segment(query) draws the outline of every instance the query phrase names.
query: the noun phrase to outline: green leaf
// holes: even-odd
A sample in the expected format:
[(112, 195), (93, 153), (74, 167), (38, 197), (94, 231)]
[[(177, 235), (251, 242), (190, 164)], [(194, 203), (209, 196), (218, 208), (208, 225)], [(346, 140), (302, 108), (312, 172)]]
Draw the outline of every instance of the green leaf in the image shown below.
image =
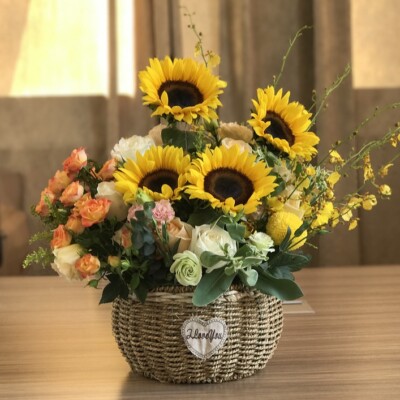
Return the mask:
[(98, 279), (93, 279), (89, 281), (87, 285), (91, 287), (96, 288), (98, 287), (99, 281)]
[(236, 274), (229, 276), (224, 273), (224, 268), (220, 268), (208, 273), (203, 274), (202, 278), (196, 288), (193, 295), (193, 304), (200, 307), (205, 306), (215, 300), (229, 288)]
[(292, 271), (297, 271), (301, 269), (301, 267), (309, 263), (311, 259), (311, 256), (300, 253), (281, 252), (270, 258), (269, 263), (270, 268), (278, 268), (283, 266), (287, 267)]
[(232, 239), (236, 240), (238, 242), (244, 242), (245, 228), (245, 226), (243, 225), (232, 223), (228, 224), (226, 224), (226, 228), (228, 232)]
[(303, 294), (300, 288), (293, 280), (287, 279), (277, 279), (275, 278), (267, 272), (262, 270), (262, 268), (255, 267), (259, 273), (258, 279), (255, 287), (263, 293), (271, 295), (276, 297), (282, 300), (293, 300), (303, 296)]
[(197, 134), (193, 132), (187, 131), (182, 131), (178, 129), (174, 128), (164, 128), (161, 133), (162, 139), (164, 145), (172, 145), (176, 147), (182, 147), (186, 152), (190, 152), (196, 149), (195, 145)]
[(148, 289), (146, 285), (142, 282), (140, 282), (139, 286), (133, 291), (141, 303), (144, 303), (147, 297), (148, 291)]
[(139, 286), (140, 282), (140, 275), (138, 273), (134, 273), (132, 276), (130, 283), (130, 288), (132, 292)]
[(187, 222), (191, 225), (194, 226), (199, 226), (205, 224), (210, 224), (216, 220), (220, 215), (217, 211), (209, 207), (210, 208), (201, 209), (198, 211), (191, 214)]
[(122, 298), (127, 298), (128, 294), (129, 294), (129, 290), (126, 284), (122, 281), (118, 275), (108, 275), (107, 277), (110, 282), (104, 287), (100, 301), (100, 304), (108, 303), (114, 301), (118, 296)]

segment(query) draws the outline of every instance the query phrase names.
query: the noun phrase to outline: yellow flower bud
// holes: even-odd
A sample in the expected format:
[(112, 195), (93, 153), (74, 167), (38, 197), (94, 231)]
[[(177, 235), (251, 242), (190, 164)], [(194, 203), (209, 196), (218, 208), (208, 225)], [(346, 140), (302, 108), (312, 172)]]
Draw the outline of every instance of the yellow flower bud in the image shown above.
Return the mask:
[(383, 196), (390, 196), (391, 194), (391, 187), (386, 184), (381, 184), (378, 189), (380, 194)]
[(340, 155), (336, 150), (331, 150), (329, 154), (329, 162), (332, 164), (338, 164), (342, 165), (344, 162), (343, 158)]
[(362, 204), (363, 209), (368, 211), (372, 209), (372, 207), (376, 205), (377, 204), (377, 200), (375, 195), (370, 194), (364, 196)]
[(388, 172), (389, 168), (393, 166), (394, 164), (392, 163), (388, 163), (390, 164), (387, 164), (383, 166), (379, 169), (379, 172), (378, 172), (381, 177), (384, 177), (388, 175)]
[(355, 218), (351, 220), (349, 224), (348, 230), (350, 231), (356, 228), (358, 224), (358, 220), (359, 219)]
[(112, 255), (108, 256), (108, 260), (107, 260), (109, 265), (114, 268), (119, 266), (121, 259), (120, 261), (120, 257), (116, 256), (110, 256)]

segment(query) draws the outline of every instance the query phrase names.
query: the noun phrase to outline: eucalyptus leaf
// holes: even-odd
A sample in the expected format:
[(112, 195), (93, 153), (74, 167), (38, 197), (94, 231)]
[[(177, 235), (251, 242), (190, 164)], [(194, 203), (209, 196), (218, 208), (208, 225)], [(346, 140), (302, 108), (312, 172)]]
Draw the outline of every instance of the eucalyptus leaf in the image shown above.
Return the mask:
[(216, 299), (226, 291), (227, 291), (236, 275), (234, 274), (229, 276), (225, 274), (224, 268), (220, 268), (208, 273), (203, 274), (202, 278), (196, 288), (193, 295), (193, 304), (200, 307), (205, 306), (210, 303)]
[(242, 282), (246, 285), (250, 287), (251, 287), (255, 286), (258, 279), (258, 273), (256, 270), (252, 269), (243, 269), (238, 271), (238, 274)]
[(224, 256), (215, 254), (211, 252), (207, 251), (206, 251), (201, 254), (200, 259), (201, 263), (207, 268), (211, 268), (216, 264), (221, 261), (227, 261), (228, 259)]

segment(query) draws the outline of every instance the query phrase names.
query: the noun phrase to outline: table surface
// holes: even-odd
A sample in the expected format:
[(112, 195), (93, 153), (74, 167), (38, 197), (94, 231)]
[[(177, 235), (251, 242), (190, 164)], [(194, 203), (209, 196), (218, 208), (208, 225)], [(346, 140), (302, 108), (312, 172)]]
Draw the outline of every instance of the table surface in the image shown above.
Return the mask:
[(144, 378), (132, 372), (117, 348), (111, 330), (110, 305), (98, 305), (99, 291), (89, 288), (82, 288), (82, 283), (69, 283), (58, 277), (0, 277), (0, 400), (28, 399), (32, 400), (85, 399), (107, 400), (120, 399), (209, 399), (346, 400), (361, 400), (400, 399), (400, 266), (364, 266), (349, 267), (305, 268), (296, 276), (314, 313), (286, 313), (282, 338), (274, 355), (264, 370), (242, 380), (218, 384), (200, 384), (184, 385), (164, 384)]

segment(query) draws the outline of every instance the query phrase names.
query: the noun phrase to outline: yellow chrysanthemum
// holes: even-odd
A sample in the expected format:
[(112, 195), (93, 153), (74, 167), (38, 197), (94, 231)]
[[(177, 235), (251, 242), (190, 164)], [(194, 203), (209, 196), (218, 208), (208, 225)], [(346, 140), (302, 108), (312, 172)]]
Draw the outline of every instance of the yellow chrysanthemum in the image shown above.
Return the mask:
[(149, 149), (142, 155), (138, 152), (136, 156), (136, 161), (129, 159), (114, 175), (116, 182), (116, 189), (123, 194), (124, 201), (131, 204), (136, 198), (136, 194), (139, 187), (155, 201), (163, 199), (177, 199), (185, 182), (185, 171), (190, 162), (190, 158), (188, 155), (184, 156), (183, 149), (171, 146), (163, 147), (159, 146), (154, 146)]
[(247, 215), (256, 211), (261, 199), (271, 193), (277, 185), (274, 183), (275, 177), (270, 175), (271, 169), (267, 167), (265, 163), (261, 162), (256, 162), (256, 156), (246, 152), (241, 153), (239, 147), (236, 145), (229, 148), (222, 146), (212, 150), (207, 148), (205, 152), (199, 155), (199, 158), (193, 161), (188, 170), (187, 177), (189, 184), (185, 190), (191, 197), (208, 201), (213, 208), (220, 208), (226, 213), (230, 212), (234, 213), (242, 211)]
[(298, 228), (299, 229), (303, 222), (298, 216), (292, 213), (284, 211), (278, 211), (270, 216), (267, 223), (266, 228), (266, 232), (273, 240), (276, 245), (280, 245), (285, 238), (287, 234), (289, 227), (291, 232), (290, 240), (292, 241), (292, 244), (289, 248), (289, 250), (295, 250), (303, 246), (306, 240), (307, 236), (307, 231), (303, 231), (301, 235), (297, 237), (294, 237), (294, 234)]
[(282, 96), (282, 88), (276, 93), (272, 85), (263, 90), (258, 88), (257, 93), (258, 101), (252, 100), (255, 111), (251, 115), (252, 118), (248, 121), (257, 135), (264, 138), (277, 149), (288, 154), (291, 159), (298, 157), (302, 158), (308, 161), (318, 153), (315, 147), (319, 142), (319, 138), (313, 133), (308, 130), (311, 123), (311, 114), (305, 110), (304, 106), (296, 102), (289, 102), (290, 92)]
[(154, 111), (152, 116), (171, 116), (178, 121), (184, 121), (189, 124), (199, 117), (201, 117), (208, 121), (211, 119), (217, 119), (216, 108), (221, 105), (218, 95), (222, 93), (222, 88), (226, 87), (226, 82), (219, 80), (219, 78), (211, 74), (210, 70), (206, 66), (191, 59), (175, 59), (172, 61), (168, 56), (162, 60), (155, 58), (150, 60), (150, 65), (146, 70), (139, 72), (140, 90), (145, 94), (143, 98), (143, 105), (149, 105)]

